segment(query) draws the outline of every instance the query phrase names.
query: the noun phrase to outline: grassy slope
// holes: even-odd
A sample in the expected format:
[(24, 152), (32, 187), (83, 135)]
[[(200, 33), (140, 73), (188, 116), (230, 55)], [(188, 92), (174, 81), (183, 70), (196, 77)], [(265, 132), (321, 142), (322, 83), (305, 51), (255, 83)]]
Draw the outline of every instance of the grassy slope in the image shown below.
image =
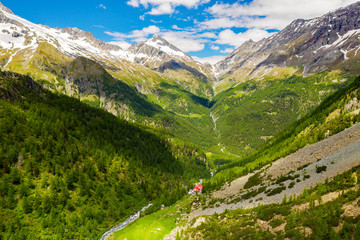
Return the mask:
[[(27, 53), (20, 53), (8, 67), (14, 71), (31, 76), (44, 86), (56, 92), (60, 92), (78, 98), (93, 107), (100, 107), (122, 118), (165, 129), (186, 140), (204, 147), (208, 148), (217, 142), (216, 137), (212, 131), (211, 120), (209, 116), (209, 109), (195, 99), (195, 95), (186, 90), (176, 81), (164, 75), (141, 66), (126, 62), (107, 62), (106, 72), (99, 64), (84, 58), (73, 59), (62, 54), (49, 44), (43, 43), (36, 51), (34, 56), (30, 59), (26, 59)], [(135, 87), (147, 95), (147, 97), (137, 91)], [(64, 77), (70, 79), (66, 86)], [(107, 72), (111, 73), (113, 79)], [(164, 108), (162, 110), (158, 105)]]
[(125, 122), (102, 110), (92, 108), (69, 97), (55, 95), (43, 89), (29, 78), (21, 75), (0, 72), (0, 195), (0, 233), (1, 237), (7, 239), (72, 238), (95, 239), (103, 232), (145, 205), (149, 201), (153, 201), (155, 209), (162, 203), (170, 204), (187, 192), (183, 187), (193, 180), (208, 176), (206, 169), (205, 155), (198, 149), (177, 139), (172, 139), (171, 143), (164, 139), (169, 137), (160, 132), (152, 134), (153, 129), (149, 129)]
[[(101, 70), (101, 74), (92, 76), (89, 68), (83, 69), (74, 74), (74, 65), (78, 65), (76, 59), (73, 63), (64, 55), (56, 51), (55, 47), (44, 43), (38, 49), (33, 59), (26, 61), (19, 56), (19, 64), (11, 64), (10, 68), (23, 73), (29, 72), (40, 82), (49, 88), (77, 97), (89, 105), (103, 108), (117, 116), (144, 124), (166, 129), (181, 138), (190, 141), (203, 147), (215, 161), (220, 162), (236, 160), (239, 156), (243, 156), (252, 152), (262, 146), (272, 136), (307, 113), (333, 91), (344, 85), (338, 72), (320, 74), (305, 78), (295, 76), (284, 78), (293, 74), (294, 70), (285, 68), (279, 69), (257, 81), (251, 80), (228, 89), (215, 97), (212, 102), (199, 96), (209, 96), (208, 87), (205, 82), (200, 81), (192, 89), (185, 84), (194, 82), (193, 76), (186, 81), (186, 74), (171, 71), (172, 77), (151, 70), (142, 66), (126, 62), (106, 62), (106, 71), (119, 80), (117, 83), (110, 79), (110, 75)], [(76, 79), (78, 84), (80, 79), (85, 77), (86, 81), (82, 81), (82, 86), (65, 86), (64, 76)], [(210, 116), (210, 112), (218, 118), (215, 132), (213, 122)], [(135, 88), (143, 94), (139, 94)]]
[(155, 240), (162, 239), (166, 235), (170, 233), (172, 229), (176, 227), (176, 219), (180, 217), (180, 214), (186, 210), (193, 199), (193, 196), (187, 196), (170, 206), (146, 216), (141, 218), (127, 227), (119, 231), (114, 233), (108, 240), (121, 240), (125, 239), (130, 240), (136, 240), (140, 239), (147, 240)]
[(306, 116), (290, 125), (280, 132), (265, 145), (253, 153), (239, 160), (226, 164), (218, 169), (218, 172), (209, 182), (205, 181), (204, 184), (208, 190), (221, 187), (227, 181), (231, 181), (238, 177), (256, 169), (279, 158), (287, 155), (309, 144), (319, 141), (348, 127), (360, 121), (359, 111), (355, 111), (360, 107), (356, 103), (360, 97), (359, 93), (360, 83), (360, 78), (358, 77), (349, 85), (337, 91), (324, 100), (316, 109)]
[(304, 78), (295, 75), (285, 79), (264, 79), (260, 81), (251, 80), (240, 84), (220, 94), (214, 99), (216, 102), (212, 108), (213, 115), (217, 118), (217, 130), (221, 144), (225, 146), (227, 151), (233, 153), (244, 156), (265, 144), (268, 139), (283, 129), (291, 123), (299, 119), (315, 108), (319, 103), (336, 90), (344, 86), (346, 84), (339, 81), (343, 78), (336, 73), (323, 73)]

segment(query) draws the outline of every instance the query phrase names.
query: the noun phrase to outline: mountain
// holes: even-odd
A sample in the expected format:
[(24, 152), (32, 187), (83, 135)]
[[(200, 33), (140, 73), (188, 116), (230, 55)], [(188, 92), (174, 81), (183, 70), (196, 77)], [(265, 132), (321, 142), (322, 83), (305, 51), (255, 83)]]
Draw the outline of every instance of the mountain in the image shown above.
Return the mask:
[[(186, 193), (186, 188), (202, 178), (205, 194), (217, 189), (233, 189), (231, 181), (245, 175), (247, 187), (257, 187), (244, 193), (238, 189), (234, 198), (225, 200), (202, 195), (199, 200), (206, 212), (207, 204), (212, 205), (252, 198), (258, 194), (275, 194), (297, 183), (285, 186), (283, 182), (297, 179), (292, 173), (272, 179), (278, 172), (267, 175), (266, 184), (257, 188), (262, 182), (261, 175), (266, 171), (253, 173), (268, 164), (267, 172), (280, 163), (273, 162), (310, 144), (315, 143), (359, 122), (359, 78), (355, 77), (359, 71), (358, 61), (360, 2), (311, 20), (296, 20), (282, 31), (258, 42), (248, 41), (214, 66), (199, 63), (158, 35), (125, 50), (97, 39), (90, 33), (74, 28), (53, 28), (32, 23), (14, 14), (4, 6), (0, 4), (0, 65), (6, 72), (0, 71), (0, 239), (48, 238), (71, 239), (94, 239), (150, 202), (155, 203), (150, 212), (160, 208), (161, 204), (170, 205)], [(281, 206), (270, 213), (266, 207), (253, 211), (262, 219), (269, 214), (287, 217), (292, 208)], [(254, 232), (251, 226), (258, 226), (256, 215), (249, 222), (240, 222), (250, 227), (241, 233)], [(323, 170), (323, 166), (316, 166), (316, 154), (308, 153), (314, 163), (312, 170)], [(219, 232), (217, 238), (225, 238), (229, 226), (225, 225)], [(297, 215), (293, 214), (288, 220), (288, 230), (293, 228)], [(178, 210), (182, 214), (192, 209), (187, 202)], [(357, 218), (341, 218), (351, 223), (344, 230), (352, 228)], [(222, 216), (234, 217), (236, 213), (226, 211)], [(322, 194), (334, 184), (319, 189)], [(289, 231), (286, 237), (301, 236)], [(297, 158), (291, 168), (302, 163)], [(302, 184), (308, 176), (302, 171)], [(199, 232), (204, 235), (212, 229)], [(215, 174), (211, 179), (209, 169)], [(286, 238), (279, 232), (279, 239)], [(255, 202), (266, 200), (254, 198)]]
[[(306, 146), (327, 138), (348, 128), (360, 122), (360, 77), (356, 77), (350, 84), (334, 92), (326, 98), (311, 112), (302, 118), (285, 127), (280, 131), (264, 145), (252, 153), (237, 160), (230, 163), (225, 164), (218, 169), (218, 173), (211, 179), (208, 188), (218, 188), (228, 181), (232, 181), (238, 177), (251, 172), (299, 150)], [(312, 152), (306, 152), (305, 155), (312, 155)], [(331, 142), (327, 147), (331, 148)]]
[(201, 178), (209, 177), (205, 153), (193, 145), (184, 142), (175, 137), (169, 138), (167, 133), (122, 120), (107, 112), (89, 106), (74, 98), (52, 93), (33, 81), (30, 77), (9, 72), (0, 72), (0, 210), (0, 239), (26, 239), (28, 235), (32, 238), (95, 239), (108, 229), (133, 214), (151, 201), (155, 210), (163, 204), (169, 205), (187, 192), (186, 185)]
[[(359, 14), (359, 4), (355, 4), (311, 20), (296, 20), (282, 31), (258, 42), (248, 41), (214, 66), (201, 64), (157, 34), (150, 39), (132, 46), (126, 51), (118, 47), (98, 40), (90, 33), (74, 28), (57, 29), (35, 24), (15, 15), (2, 5), (0, 12), (3, 29), (0, 33), (0, 66), (4, 69), (30, 76), (43, 86), (53, 91), (75, 97), (90, 105), (104, 109), (123, 119), (161, 128), (201, 146), (213, 157), (218, 160), (231, 159), (248, 154), (263, 145), (277, 133), (312, 110), (323, 100), (333, 92), (349, 83), (357, 72), (358, 61), (356, 48)], [(212, 69), (216, 70), (216, 81)], [(345, 60), (343, 53), (348, 51)]]
[(179, 61), (194, 61), (190, 56), (186, 54), (176, 47), (157, 34), (155, 34), (152, 38), (144, 42), (137, 44), (132, 45), (127, 51), (131, 54), (135, 61), (145, 65), (145, 64), (152, 68), (158, 68), (163, 62), (168, 61), (172, 59), (175, 59)]
[(0, 46), (5, 49), (8, 49), (8, 53), (10, 56), (2, 67), (7, 67), (16, 55), (20, 54), (28, 54), (31, 56), (35, 49), (39, 47), (41, 43), (46, 42), (54, 46), (56, 46), (59, 51), (69, 56), (85, 56), (89, 58), (100, 60), (109, 59), (115, 59), (124, 55), (124, 51), (118, 46), (107, 44), (95, 38), (91, 33), (80, 30), (76, 28), (66, 28), (62, 29), (56, 28), (52, 28), (42, 25), (34, 24), (14, 14), (1, 4), (0, 9), (0, 22), (2, 25), (2, 29), (0, 35)]
[(345, 86), (353, 80), (352, 76), (359, 74), (359, 55), (358, 51), (360, 44), (359, 40), (360, 26), (360, 1), (347, 7), (336, 10), (318, 18), (307, 20), (298, 19), (293, 22), (280, 32), (258, 42), (248, 41), (215, 65), (218, 79), (214, 86), (216, 95), (213, 100), (214, 104), (211, 110), (212, 115), (216, 122), (216, 127), (222, 151), (239, 155), (251, 152), (264, 144), (285, 127), (304, 116), (312, 110), (330, 94), (336, 90)]
[[(211, 86), (211, 82), (213, 79), (212, 73), (208, 67), (196, 61), (190, 56), (186, 54), (157, 34), (156, 34), (150, 39), (141, 43), (132, 45), (128, 50), (129, 55), (132, 59), (134, 61), (143, 65), (177, 79), (178, 83), (191, 89), (193, 88), (200, 96), (204, 91), (206, 97), (211, 97), (213, 94)], [(199, 87), (203, 91), (196, 91)]]
[(360, 15), (360, 1), (344, 8), (339, 9), (324, 15), (324, 16), (308, 20), (300, 19), (294, 21), (280, 32), (258, 42), (248, 41), (215, 65), (218, 76), (223, 79), (217, 85), (223, 85), (232, 84), (249, 79), (264, 77), (268, 75), (278, 77), (296, 74), (307, 76), (325, 71), (329, 71), (339, 69), (347, 73), (353, 74), (359, 72), (358, 63), (360, 39), (359, 41), (360, 27), (359, 21)]
[[(208, 76), (211, 72), (207, 70), (206, 66), (194, 61), (191, 57), (181, 51), (157, 35), (145, 42), (133, 46), (127, 51), (122, 50), (120, 47), (103, 42), (95, 38), (90, 32), (86, 32), (75, 28), (52, 28), (45, 26), (32, 23), (14, 14), (1, 4), (0, 9), (0, 22), (2, 25), (2, 30), (0, 33), (0, 47), (4, 48), (4, 53), (0, 59), (2, 69), (16, 71), (19, 64), (23, 67), (27, 65), (41, 45), (45, 43), (49, 44), (55, 47), (57, 51), (69, 57), (74, 58), (81, 56), (91, 59), (120, 72), (128, 77), (132, 76), (135, 70), (139, 70), (143, 72), (152, 72), (148, 69), (144, 70), (144, 63), (152, 69), (165, 73), (164, 68), (172, 68), (163, 66), (171, 60), (175, 60), (177, 64), (176, 71), (172, 71), (169, 75), (179, 83), (190, 89), (193, 93), (197, 92), (208, 96), (212, 96), (212, 88), (206, 86), (205, 82), (209, 81)], [(179, 70), (184, 68), (184, 73)], [(45, 74), (47, 78), (49, 74)]]
[(196, 236), (202, 239), (343, 239), (356, 239), (360, 237), (359, 184), (360, 164), (359, 160), (360, 118), (360, 77), (357, 77), (350, 85), (337, 91), (326, 99), (310, 114), (296, 122), (282, 131), (268, 144), (254, 153), (238, 161), (224, 166), (219, 169), (212, 179), (203, 182), (203, 189), (209, 190), (210, 194), (201, 196), (200, 200), (196, 201), (188, 215), (185, 215), (181, 222), (174, 231), (178, 239), (186, 239)]
[[(172, 78), (162, 64), (162, 70), (153, 70), (136, 62), (131, 56), (133, 55), (116, 46), (105, 43), (97, 39), (90, 33), (74, 28), (56, 29), (41, 25), (34, 24), (13, 14), (2, 5), (0, 12), (2, 29), (0, 33), (0, 66), (4, 69), (30, 76), (43, 86), (54, 91), (74, 97), (93, 106), (102, 108), (121, 118), (163, 128), (190, 139), (194, 142), (210, 144), (216, 141), (208, 140), (215, 137), (207, 130), (212, 128), (208, 108), (197, 101), (195, 97), (199, 95), (205, 97), (212, 94), (212, 88), (207, 82), (207, 77), (194, 68), (187, 65), (176, 58), (176, 63), (183, 66), (171, 71)], [(186, 121), (187, 116), (200, 116), (192, 119), (190, 123)], [(188, 62), (195, 66), (195, 62), (187, 55)], [(162, 62), (171, 61), (175, 59), (169, 57)], [(201, 126), (204, 121), (208, 127)], [(168, 42), (167, 47), (174, 49)]]

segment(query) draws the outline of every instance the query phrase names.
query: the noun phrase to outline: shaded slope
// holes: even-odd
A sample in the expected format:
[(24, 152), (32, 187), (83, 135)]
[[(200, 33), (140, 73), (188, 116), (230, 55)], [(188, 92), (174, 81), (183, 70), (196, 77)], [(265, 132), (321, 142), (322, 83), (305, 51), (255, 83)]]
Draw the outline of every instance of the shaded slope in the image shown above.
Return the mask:
[(102, 232), (127, 217), (151, 200), (156, 208), (162, 203), (169, 204), (187, 192), (183, 187), (191, 180), (208, 176), (204, 154), (198, 149), (177, 139), (166, 140), (159, 131), (155, 135), (145, 128), (123, 121), (100, 109), (91, 108), (76, 99), (61, 95), (55, 95), (41, 87), (28, 77), (6, 72), (0, 72), (0, 179), (1, 209), (0, 217), (1, 237), (6, 239), (13, 238), (17, 239), (53, 237), (66, 238), (98, 238)]
[(66, 85), (69, 95), (77, 97), (87, 102), (91, 105), (105, 109), (117, 116), (128, 119), (132, 119), (138, 116), (143, 116), (150, 117), (160, 111), (160, 109), (146, 101), (145, 97), (140, 95), (137, 91), (120, 81), (115, 79), (99, 64), (93, 61), (83, 57), (78, 57), (70, 64), (67, 76), (66, 77)]

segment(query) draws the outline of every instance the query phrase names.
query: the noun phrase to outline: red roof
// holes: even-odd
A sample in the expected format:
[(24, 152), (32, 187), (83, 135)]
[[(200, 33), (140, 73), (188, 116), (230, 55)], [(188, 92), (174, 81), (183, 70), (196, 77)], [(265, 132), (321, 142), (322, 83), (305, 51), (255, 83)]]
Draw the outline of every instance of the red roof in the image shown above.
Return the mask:
[(195, 186), (193, 190), (194, 192), (198, 192), (203, 189), (203, 186), (200, 184), (199, 184)]

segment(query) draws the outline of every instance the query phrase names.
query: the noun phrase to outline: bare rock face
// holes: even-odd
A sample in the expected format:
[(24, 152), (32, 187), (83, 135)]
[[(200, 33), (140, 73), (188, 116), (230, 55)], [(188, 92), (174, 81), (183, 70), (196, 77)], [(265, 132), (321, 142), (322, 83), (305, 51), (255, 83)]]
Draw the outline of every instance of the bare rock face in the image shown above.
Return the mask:
[(1, 9), (8, 13), (13, 14), (13, 13), (10, 9), (5, 6), (0, 2), (0, 9)]
[(266, 39), (260, 40), (259, 42), (247, 41), (224, 59), (215, 65), (217, 71), (219, 75), (231, 74), (242, 69), (248, 69), (244, 72), (248, 75), (256, 75), (257, 71), (263, 68), (275, 67), (298, 66), (303, 66), (303, 74), (311, 74), (333, 69), (351, 58), (358, 57), (360, 53), (357, 51), (360, 45), (360, 1), (345, 8), (340, 8), (321, 17), (309, 20), (299, 19), (294, 21), (281, 31)]
[(66, 33), (70, 35), (72, 40), (84, 39), (85, 40), (94, 46), (95, 46), (102, 50), (114, 51), (118, 51), (122, 48), (118, 46), (105, 43), (104, 42), (100, 40), (95, 38), (91, 32), (87, 32), (79, 29), (77, 28), (64, 28), (60, 30), (62, 33)]
[[(9, 18), (1, 11), (0, 12), (0, 23), (5, 23), (12, 24), (16, 26), (21, 27), (24, 25), (22, 24), (21, 23)], [(4, 6), (0, 3), (0, 9), (2, 9), (1, 5), (2, 6)], [(7, 12), (7, 11), (3, 9), (3, 10)]]

